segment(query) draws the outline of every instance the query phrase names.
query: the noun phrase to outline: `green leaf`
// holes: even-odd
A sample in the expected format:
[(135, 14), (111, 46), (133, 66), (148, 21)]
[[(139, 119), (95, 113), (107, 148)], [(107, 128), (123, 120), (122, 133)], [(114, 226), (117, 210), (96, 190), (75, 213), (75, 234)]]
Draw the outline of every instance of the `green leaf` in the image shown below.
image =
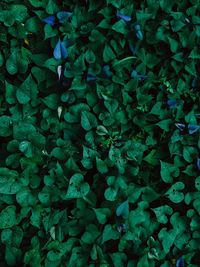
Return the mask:
[(107, 129), (102, 125), (101, 125), (97, 126), (97, 128), (96, 133), (101, 136), (107, 135), (108, 133)]
[(34, 155), (33, 150), (32, 144), (28, 141), (24, 141), (20, 143), (19, 146), (19, 150), (25, 154), (25, 156), (27, 156), (29, 158), (33, 156)]
[(194, 159), (196, 159), (198, 155), (198, 151), (195, 147), (189, 146), (184, 146), (183, 151), (183, 157), (188, 163), (192, 163)]
[(167, 133), (170, 129), (171, 124), (172, 126), (172, 120), (170, 119), (165, 119), (167, 120), (163, 120), (156, 124), (158, 126), (165, 131), (167, 131)]
[(37, 1), (39, 0), (28, 0), (32, 6), (37, 8), (40, 7), (45, 7), (47, 4), (48, 0), (40, 1), (42, 0)]
[(159, 239), (161, 239), (162, 243), (162, 245), (166, 254), (169, 253), (170, 249), (172, 246), (175, 240), (176, 236), (176, 232), (174, 230), (170, 230), (168, 233), (166, 230), (166, 228), (164, 228), (160, 231), (159, 235)]
[(94, 211), (96, 215), (97, 219), (100, 224), (105, 224), (107, 220), (107, 219), (111, 214), (111, 213), (110, 209), (106, 208), (99, 208), (95, 209), (93, 208)]
[(177, 182), (169, 188), (165, 194), (171, 201), (175, 203), (179, 203), (183, 201), (184, 199), (184, 195), (181, 191), (185, 188), (185, 184), (181, 182)]
[(9, 206), (2, 210), (0, 214), (0, 229), (3, 229), (10, 228), (18, 224), (18, 220), (16, 214), (16, 207), (12, 205), (10, 206)]
[(33, 79), (31, 73), (27, 78), (17, 90), (16, 94), (17, 100), (18, 100), (20, 104), (27, 104), (32, 98), (32, 100), (37, 97), (37, 86)]
[(68, 188), (67, 193), (65, 197), (68, 198), (82, 198), (88, 194), (90, 190), (90, 187), (88, 183), (86, 182), (84, 182), (84, 178), (82, 174), (77, 174), (79, 173), (75, 174), (70, 178), (70, 179)]
[(116, 58), (116, 57), (113, 51), (109, 45), (107, 43), (104, 48), (103, 55), (103, 59), (106, 63)]
[(6, 68), (9, 74), (13, 75), (17, 73), (18, 71), (18, 66), (17, 57), (16, 53), (12, 53), (14, 54), (11, 54), (9, 58), (7, 59), (6, 64)]
[(45, 36), (45, 40), (46, 40), (55, 36), (57, 36), (58, 33), (56, 29), (54, 29), (48, 24), (46, 24), (44, 28)]
[(16, 50), (12, 52), (12, 53), (8, 58), (6, 62), (6, 68), (8, 72), (10, 75), (14, 75), (18, 73), (25, 73), (27, 70), (28, 66), (28, 62), (22, 56), (19, 52), (19, 51)]
[(11, 125), (12, 127), (12, 122), (11, 117), (4, 115), (0, 117), (0, 136), (5, 137), (7, 137), (11, 135), (12, 134), (12, 130)]
[(105, 191), (104, 195), (107, 200), (111, 201), (115, 201), (117, 196), (118, 190), (116, 188), (112, 187), (108, 187)]
[(119, 239), (120, 233), (113, 229), (112, 225), (108, 224), (107, 224), (104, 229), (103, 231), (102, 240), (102, 244), (110, 240), (115, 240)]
[(172, 183), (173, 181), (173, 177), (178, 177), (180, 172), (178, 167), (177, 167), (170, 163), (165, 162), (160, 160), (161, 167), (161, 171), (160, 172), (162, 180), (166, 183)]
[(155, 214), (158, 221), (159, 222), (163, 224), (166, 224), (168, 222), (168, 218), (167, 215), (172, 215), (173, 211), (173, 210), (170, 206), (166, 205), (162, 206), (156, 208), (152, 208), (152, 209)]
[(128, 31), (126, 27), (126, 23), (122, 20), (119, 20), (119, 21), (114, 24), (113, 23), (112, 29), (117, 32), (123, 34), (123, 35), (128, 33)]
[(97, 170), (101, 173), (103, 174), (108, 172), (108, 168), (106, 164), (106, 162), (101, 159), (97, 157), (96, 158), (96, 162)]
[(116, 215), (119, 216), (121, 216), (125, 219), (127, 219), (129, 215), (129, 203), (127, 199), (125, 202), (121, 203), (118, 207), (116, 211)]
[(82, 126), (84, 130), (88, 131), (92, 129), (92, 128), (97, 126), (97, 120), (94, 114), (91, 113), (87, 111), (82, 111), (81, 116), (81, 126)]
[(18, 193), (17, 191), (16, 197), (17, 203), (23, 207), (30, 206), (34, 206), (36, 204), (36, 200), (31, 193), (31, 191), (27, 188), (22, 188)]
[(17, 172), (13, 170), (9, 170), (8, 168), (0, 168), (0, 193), (3, 194), (15, 194), (20, 190), (21, 186), (22, 186), (20, 181), (18, 181), (17, 182), (18, 174)]
[(56, 4), (53, 0), (49, 0), (47, 6), (46, 7), (46, 11), (47, 13), (52, 15), (53, 14), (57, 13), (59, 10), (58, 6)]
[(176, 40), (168, 36), (168, 39), (170, 44), (170, 48), (173, 53), (176, 53), (178, 48), (179, 44)]
[(53, 110), (56, 110), (58, 107), (58, 95), (54, 93), (52, 94), (51, 94), (46, 97), (42, 99), (43, 103), (48, 107)]
[(195, 186), (198, 191), (200, 191), (200, 176), (198, 176), (195, 180)]

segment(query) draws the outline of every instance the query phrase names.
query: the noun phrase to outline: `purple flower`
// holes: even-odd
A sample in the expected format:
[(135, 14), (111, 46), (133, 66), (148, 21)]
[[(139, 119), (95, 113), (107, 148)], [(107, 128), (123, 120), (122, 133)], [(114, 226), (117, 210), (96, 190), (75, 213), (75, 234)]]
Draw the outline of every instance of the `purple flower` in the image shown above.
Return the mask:
[(177, 105), (177, 101), (173, 99), (169, 99), (167, 102), (167, 103), (170, 109), (171, 108), (175, 108)]
[(183, 131), (185, 128), (186, 127), (185, 124), (179, 123), (175, 123), (175, 126), (181, 131)]
[(200, 126), (191, 124), (189, 124), (188, 127), (189, 133), (190, 135), (196, 132), (200, 129)]
[(183, 258), (181, 257), (179, 257), (176, 262), (176, 267), (184, 267), (185, 266), (185, 262)]
[(43, 19), (43, 23), (44, 22), (52, 26), (55, 25), (55, 16), (51, 15), (53, 16), (49, 16)]
[(131, 21), (132, 18), (129, 16), (125, 15), (118, 11), (117, 12), (117, 18), (119, 18), (127, 22)]

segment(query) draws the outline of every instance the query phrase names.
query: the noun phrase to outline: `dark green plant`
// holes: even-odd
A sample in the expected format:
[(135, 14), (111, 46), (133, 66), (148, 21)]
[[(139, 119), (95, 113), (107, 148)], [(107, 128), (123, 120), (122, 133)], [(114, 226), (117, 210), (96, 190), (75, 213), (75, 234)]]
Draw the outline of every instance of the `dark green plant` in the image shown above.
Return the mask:
[(199, 254), (200, 230), (200, 175), (199, 94), (200, 76), (199, 72), (200, 46), (200, 5), (198, 0), (153, 0), (141, 1), (119, 0), (72, 0), (68, 1), (52, 0), (1, 0), (0, 5), (0, 82), (1, 86), (0, 133), (1, 142), (0, 161), (0, 266), (67, 267), (111, 267), (167, 267), (200, 266)]

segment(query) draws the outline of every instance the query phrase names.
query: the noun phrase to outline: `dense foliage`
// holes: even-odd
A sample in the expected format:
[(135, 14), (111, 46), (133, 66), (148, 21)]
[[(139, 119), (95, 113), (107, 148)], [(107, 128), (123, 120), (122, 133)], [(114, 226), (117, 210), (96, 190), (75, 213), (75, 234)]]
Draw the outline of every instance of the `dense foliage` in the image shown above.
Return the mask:
[(0, 162), (0, 266), (63, 267), (111, 267), (167, 267), (200, 266), (199, 250), (200, 236), (200, 131), (200, 111), (199, 106), (200, 72), (200, 7), (199, 0), (148, 0), (144, 1), (118, 0), (64, 0), (1, 0), (0, 5), (0, 104), (0, 135), (1, 139)]

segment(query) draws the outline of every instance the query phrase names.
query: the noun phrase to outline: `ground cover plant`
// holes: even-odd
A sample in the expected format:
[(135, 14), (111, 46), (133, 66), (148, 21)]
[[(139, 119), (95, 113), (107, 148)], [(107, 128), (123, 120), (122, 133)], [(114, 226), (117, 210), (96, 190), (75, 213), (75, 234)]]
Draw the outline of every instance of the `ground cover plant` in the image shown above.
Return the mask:
[(200, 4), (198, 0), (148, 0), (144, 1), (118, 0), (1, 0), (0, 7), (0, 139), (0, 266), (49, 267), (113, 267), (172, 267), (200, 267), (199, 249), (200, 237), (200, 105), (199, 101), (200, 77), (199, 73), (200, 45)]

